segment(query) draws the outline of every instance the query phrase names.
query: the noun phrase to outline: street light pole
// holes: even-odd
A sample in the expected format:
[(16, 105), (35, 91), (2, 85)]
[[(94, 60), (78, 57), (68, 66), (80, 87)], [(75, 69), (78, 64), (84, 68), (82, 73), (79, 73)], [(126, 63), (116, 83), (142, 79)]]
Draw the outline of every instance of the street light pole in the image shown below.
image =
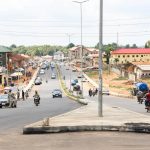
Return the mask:
[(81, 2), (77, 1), (72, 1), (79, 4), (80, 4), (80, 11), (81, 17), (80, 15), (81, 23), (81, 45), (80, 49), (81, 47), (80, 51), (81, 63), (81, 77), (82, 75), (81, 82), (81, 91), (82, 91), (81, 95), (83, 99), (83, 81), (82, 83), (83, 79), (83, 51), (82, 38), (82, 4), (90, 0), (86, 0), (84, 1), (79, 1)]
[[(72, 79), (71, 75), (72, 71), (71, 68), (70, 59), (71, 59), (68, 54), (68, 61), (70, 68), (69, 66), (70, 76), (70, 86), (69, 87), (71, 92), (71, 77)], [(71, 38), (72, 34), (67, 34), (67, 35), (69, 38), (69, 45), (70, 43), (70, 36)]]
[(98, 100), (98, 116), (101, 117), (103, 116), (103, 101), (102, 90), (103, 84), (102, 80), (103, 82), (102, 77), (102, 64), (103, 66), (102, 61), (102, 56), (103, 40), (103, 0), (100, 0), (100, 5), (99, 20), (99, 85)]

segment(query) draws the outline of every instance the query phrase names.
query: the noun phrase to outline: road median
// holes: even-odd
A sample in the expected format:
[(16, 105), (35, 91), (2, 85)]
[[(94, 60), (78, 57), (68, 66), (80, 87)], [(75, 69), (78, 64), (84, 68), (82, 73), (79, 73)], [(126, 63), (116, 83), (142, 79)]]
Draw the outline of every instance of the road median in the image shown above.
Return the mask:
[(69, 91), (66, 86), (62, 78), (62, 76), (60, 72), (60, 70), (57, 64), (56, 66), (57, 72), (59, 80), (60, 85), (62, 90), (65, 95), (71, 99), (76, 101), (84, 105), (87, 105), (88, 103), (89, 102), (85, 99), (81, 99), (80, 96), (76, 96), (72, 94), (73, 93)]

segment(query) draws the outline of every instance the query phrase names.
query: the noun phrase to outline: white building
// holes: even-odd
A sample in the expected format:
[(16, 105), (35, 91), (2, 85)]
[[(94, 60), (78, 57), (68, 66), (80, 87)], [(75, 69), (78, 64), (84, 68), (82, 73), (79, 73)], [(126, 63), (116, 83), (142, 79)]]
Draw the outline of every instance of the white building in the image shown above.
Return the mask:
[(58, 51), (54, 53), (54, 55), (53, 59), (56, 61), (63, 61), (65, 58), (64, 53), (60, 51)]

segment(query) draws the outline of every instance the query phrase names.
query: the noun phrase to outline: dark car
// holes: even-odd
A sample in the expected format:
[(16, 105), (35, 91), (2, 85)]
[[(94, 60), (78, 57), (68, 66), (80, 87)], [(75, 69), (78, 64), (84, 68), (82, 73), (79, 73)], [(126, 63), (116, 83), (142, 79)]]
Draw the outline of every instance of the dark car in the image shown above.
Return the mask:
[(9, 94), (1, 94), (0, 97), (0, 108), (2, 108), (3, 106), (7, 107), (5, 106), (9, 106), (8, 95)]
[(62, 98), (62, 93), (60, 89), (54, 89), (52, 92), (52, 96), (53, 98), (58, 97)]

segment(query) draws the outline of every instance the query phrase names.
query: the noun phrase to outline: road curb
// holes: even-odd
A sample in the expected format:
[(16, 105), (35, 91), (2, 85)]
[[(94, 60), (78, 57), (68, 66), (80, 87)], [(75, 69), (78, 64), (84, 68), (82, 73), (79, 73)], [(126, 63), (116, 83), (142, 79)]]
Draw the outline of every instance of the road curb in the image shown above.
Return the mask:
[(87, 125), (71, 126), (60, 126), (54, 127), (56, 126), (34, 127), (24, 127), (23, 130), (23, 134), (37, 134), (50, 133), (54, 133), (69, 132), (73, 132), (90, 131), (113, 131), (124, 132), (128, 132), (145, 133), (150, 133), (150, 124), (140, 123), (127, 123), (120, 126), (110, 125), (94, 125), (96, 126), (91, 125)]

